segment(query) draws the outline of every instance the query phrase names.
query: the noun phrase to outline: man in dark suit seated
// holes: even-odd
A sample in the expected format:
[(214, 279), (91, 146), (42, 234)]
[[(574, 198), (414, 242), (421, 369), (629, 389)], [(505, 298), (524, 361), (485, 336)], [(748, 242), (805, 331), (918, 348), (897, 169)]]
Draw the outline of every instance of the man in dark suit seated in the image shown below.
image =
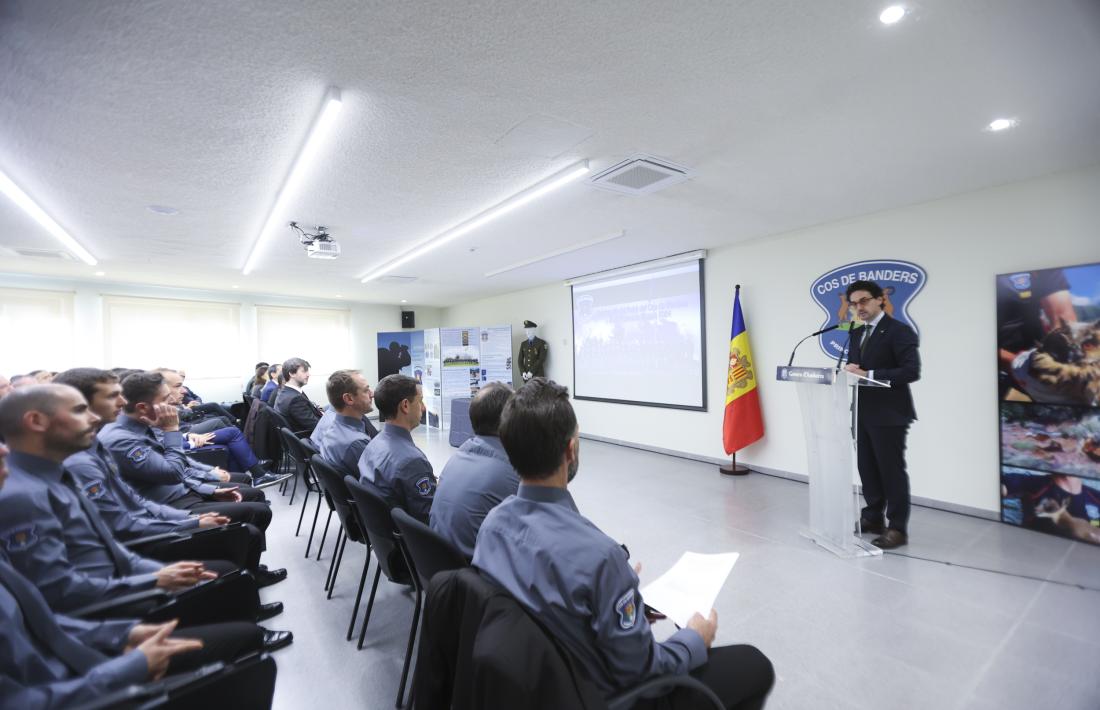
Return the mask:
[(889, 381), (891, 387), (857, 387), (857, 462), (866, 505), (862, 510), (860, 524), (862, 531), (879, 534), (871, 543), (883, 549), (892, 549), (908, 543), (907, 525), (910, 513), (910, 489), (905, 458), (906, 440), (909, 427), (916, 415), (909, 384), (920, 378), (919, 339), (913, 329), (885, 313), (882, 287), (871, 281), (856, 281), (847, 287), (848, 302), (855, 308), (857, 316), (865, 325), (852, 331), (847, 371), (876, 380)]
[(282, 371), (285, 383), (277, 398), (274, 408), (287, 419), (290, 429), (301, 435), (311, 434), (322, 415), (304, 394), (303, 390), (310, 378), (310, 364), (303, 359), (294, 357), (284, 362)]
[[(502, 444), (522, 481), (516, 494), (494, 508), (486, 517), (478, 534), (472, 565), (512, 595), (576, 658), (605, 698), (658, 674), (691, 674), (714, 691), (726, 708), (761, 709), (775, 679), (772, 664), (758, 649), (747, 645), (712, 647), (717, 629), (717, 613), (712, 610), (708, 619), (696, 612), (683, 627), (662, 643), (656, 640), (644, 610), (636, 568), (632, 569), (625, 550), (580, 513), (567, 487), (579, 468), (579, 430), (566, 388), (537, 376), (518, 390), (505, 405), (499, 431)], [(669, 696), (636, 704), (634, 708), (696, 708), (697, 697), (679, 690)]]
[(498, 429), (502, 411), (512, 393), (510, 387), (495, 381), (480, 389), (470, 402), (469, 415), (475, 436), (464, 442), (443, 468), (430, 514), (430, 522), (432, 529), (450, 541), (468, 558), (473, 556), (478, 531), (488, 512), (517, 491), (520, 481), (510, 462), (498, 435)]

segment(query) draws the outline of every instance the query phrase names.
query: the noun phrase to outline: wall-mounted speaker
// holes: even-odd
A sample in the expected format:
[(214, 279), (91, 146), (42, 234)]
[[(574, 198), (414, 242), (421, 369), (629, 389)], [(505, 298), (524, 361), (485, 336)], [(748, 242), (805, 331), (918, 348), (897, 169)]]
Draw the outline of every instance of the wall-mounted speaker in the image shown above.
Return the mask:
[(403, 311), (401, 313), (402, 328), (415, 328), (415, 316), (414, 311)]

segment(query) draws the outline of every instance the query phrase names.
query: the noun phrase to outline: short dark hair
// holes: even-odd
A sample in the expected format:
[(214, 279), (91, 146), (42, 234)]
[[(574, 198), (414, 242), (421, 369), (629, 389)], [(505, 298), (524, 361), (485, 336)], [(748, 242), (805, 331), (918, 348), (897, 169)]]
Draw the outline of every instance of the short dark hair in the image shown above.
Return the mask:
[(544, 480), (552, 475), (562, 463), (570, 442), (577, 431), (577, 420), (570, 402), (567, 388), (543, 377), (535, 377), (522, 386), (512, 395), (503, 408), (499, 428), (499, 435), (512, 465), (523, 479)]
[(139, 403), (151, 403), (159, 393), (161, 386), (165, 384), (165, 379), (162, 373), (154, 371), (136, 371), (122, 379), (123, 396), (128, 401), (124, 408), (127, 413), (133, 413)]
[(281, 365), (280, 363), (275, 363), (277, 364), (272, 364), (267, 367), (267, 373), (269, 377), (274, 377), (279, 373)]
[(847, 287), (846, 294), (846, 298), (850, 298), (851, 294), (857, 291), (866, 291), (870, 294), (872, 298), (878, 298), (883, 296), (883, 289), (875, 282), (867, 280), (860, 280), (854, 282)]
[(328, 379), (326, 386), (326, 392), (328, 400), (335, 410), (342, 410), (346, 407), (343, 398), (343, 394), (350, 394), (355, 395), (358, 389), (357, 384), (352, 375), (359, 374), (359, 370), (345, 369), (333, 372)]
[(8, 440), (22, 431), (22, 421), (25, 414), (30, 411), (40, 411), (52, 417), (60, 402), (60, 392), (65, 386), (48, 383), (15, 389), (10, 393), (0, 400), (0, 439)]
[(283, 369), (284, 377), (288, 379), (292, 375), (301, 368), (310, 369), (311, 367), (310, 363), (302, 358), (293, 357), (283, 362)]
[(396, 414), (399, 406), (402, 401), (415, 398), (416, 394), (416, 388), (420, 385), (414, 377), (398, 374), (393, 374), (385, 377), (377, 383), (374, 394), (374, 401), (377, 406), (380, 417), (385, 420), (392, 419)]
[(512, 394), (511, 388), (500, 382), (492, 382), (482, 388), (473, 398), (469, 407), (469, 414), (473, 431), (480, 436), (498, 436), (502, 410)]
[(257, 363), (256, 363), (254, 367), (255, 371), (262, 367), (265, 368), (269, 367), (269, 363), (265, 361), (261, 361)]
[(53, 383), (70, 385), (79, 391), (90, 404), (95, 394), (96, 386), (100, 384), (111, 384), (119, 382), (119, 377), (113, 372), (96, 368), (83, 367), (69, 369), (58, 374), (54, 379)]

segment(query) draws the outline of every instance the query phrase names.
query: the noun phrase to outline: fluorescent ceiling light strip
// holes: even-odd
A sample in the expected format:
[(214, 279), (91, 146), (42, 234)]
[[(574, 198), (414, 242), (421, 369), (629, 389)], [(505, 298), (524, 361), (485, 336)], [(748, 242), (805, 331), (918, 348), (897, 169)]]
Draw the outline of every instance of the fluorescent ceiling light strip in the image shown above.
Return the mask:
[(402, 255), (365, 275), (361, 280), (363, 284), (374, 280), (407, 263), (434, 250), (443, 245), (460, 237), (573, 181), (589, 172), (588, 161), (584, 160), (563, 170), (540, 183), (525, 190), (482, 212), (469, 220), (426, 241)]
[(512, 264), (496, 270), (485, 273), (484, 277), (491, 277), (540, 262), (548, 259), (567, 254), (620, 238), (625, 235), (625, 230), (620, 230), (611, 234), (562, 248), (536, 257)]
[(66, 249), (86, 264), (92, 267), (98, 263), (94, 257), (40, 207), (36, 202), (12, 181), (6, 173), (0, 170), (0, 190), (37, 222), (64, 245)]
[(258, 260), (269, 238), (276, 221), (281, 219), (285, 203), (298, 192), (304, 177), (324, 142), (324, 138), (331, 132), (336, 117), (342, 106), (341, 91), (335, 88), (330, 88), (320, 111), (314, 121), (305, 141), (302, 145), (282, 186), (277, 193), (273, 204), (254, 243), (250, 254), (242, 270), (242, 275), (248, 275), (255, 269)]

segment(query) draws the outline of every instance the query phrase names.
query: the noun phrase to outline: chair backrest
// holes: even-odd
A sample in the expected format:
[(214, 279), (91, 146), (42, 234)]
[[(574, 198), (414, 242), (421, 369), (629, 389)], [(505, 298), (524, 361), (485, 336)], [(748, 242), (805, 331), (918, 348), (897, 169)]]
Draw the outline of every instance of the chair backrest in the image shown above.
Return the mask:
[(319, 456), (312, 459), (310, 463), (316, 479), (339, 518), (349, 538), (357, 542), (366, 544), (366, 540), (361, 529), (358, 516), (353, 513), (351, 495), (342, 475), (326, 461)]
[(368, 485), (351, 476), (345, 476), (344, 482), (352, 497), (359, 520), (364, 527), (381, 569), (391, 581), (411, 585), (412, 578), (399, 547), (398, 538), (399, 534), (393, 521), (388, 503)]
[(449, 541), (428, 526), (414, 518), (402, 509), (394, 508), (391, 512), (391, 516), (412, 559), (415, 570), (423, 588), (427, 589), (432, 578), (438, 572), (458, 569), (468, 566), (468, 562), (463, 554)]

